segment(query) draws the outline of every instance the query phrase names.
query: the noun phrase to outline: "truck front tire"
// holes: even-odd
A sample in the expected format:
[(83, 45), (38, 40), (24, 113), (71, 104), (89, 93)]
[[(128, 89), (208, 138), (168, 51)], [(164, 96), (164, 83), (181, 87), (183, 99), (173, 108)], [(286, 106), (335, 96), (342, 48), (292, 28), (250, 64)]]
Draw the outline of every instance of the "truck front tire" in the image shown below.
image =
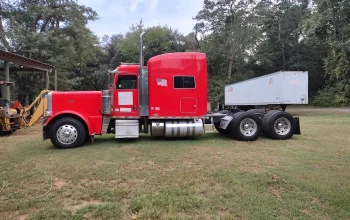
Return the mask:
[(53, 145), (57, 148), (64, 148), (62, 149), (75, 148), (81, 146), (85, 140), (87, 135), (84, 125), (78, 120), (74, 118), (66, 117), (65, 118), (59, 119), (53, 123), (53, 124), (50, 131), (50, 138)]

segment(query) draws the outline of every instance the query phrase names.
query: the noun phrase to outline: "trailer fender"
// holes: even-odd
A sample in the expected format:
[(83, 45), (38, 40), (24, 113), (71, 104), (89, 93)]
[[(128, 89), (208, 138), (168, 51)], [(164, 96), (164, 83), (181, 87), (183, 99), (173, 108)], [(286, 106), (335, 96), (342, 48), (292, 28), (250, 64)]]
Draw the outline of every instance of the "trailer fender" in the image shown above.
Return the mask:
[(64, 112), (60, 112), (54, 115), (47, 120), (44, 125), (43, 132), (44, 132), (43, 137), (47, 139), (50, 127), (50, 125), (60, 118), (67, 117), (72, 117), (77, 118), (77, 119), (82, 121), (84, 125), (87, 129), (89, 135), (90, 135), (97, 132), (93, 131), (93, 127), (91, 122), (89, 118), (84, 115), (80, 114), (76, 112), (70, 111), (62, 111)]

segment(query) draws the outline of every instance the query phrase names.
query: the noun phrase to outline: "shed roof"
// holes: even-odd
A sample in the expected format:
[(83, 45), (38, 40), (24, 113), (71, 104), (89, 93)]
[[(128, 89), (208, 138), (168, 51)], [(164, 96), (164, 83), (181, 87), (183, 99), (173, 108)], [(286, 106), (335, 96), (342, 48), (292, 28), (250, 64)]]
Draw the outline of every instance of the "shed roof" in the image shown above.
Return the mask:
[[(55, 67), (51, 65), (32, 59), (13, 53), (2, 50), (0, 50), (0, 60), (11, 62), (15, 64), (23, 66), (27, 68), (19, 69), (21, 68), (15, 68), (17, 72), (18, 71), (44, 71), (51, 72)], [(0, 68), (0, 72), (2, 70), (4, 70), (4, 68)]]

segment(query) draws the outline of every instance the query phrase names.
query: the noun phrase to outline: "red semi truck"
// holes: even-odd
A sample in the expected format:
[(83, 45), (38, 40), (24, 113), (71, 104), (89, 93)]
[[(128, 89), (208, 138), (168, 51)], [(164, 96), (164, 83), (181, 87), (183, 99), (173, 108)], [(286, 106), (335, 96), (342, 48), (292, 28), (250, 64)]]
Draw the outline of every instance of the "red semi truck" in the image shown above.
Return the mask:
[(50, 139), (54, 146), (58, 148), (72, 148), (81, 146), (88, 137), (93, 141), (94, 135), (115, 134), (115, 138), (138, 138), (140, 133), (145, 133), (155, 137), (188, 137), (199, 136), (204, 134), (204, 122), (212, 123), (220, 133), (225, 133), (239, 140), (248, 141), (255, 141), (262, 132), (273, 139), (287, 139), (300, 132), (298, 119), (283, 111), (242, 111), (234, 109), (207, 114), (207, 105), (208, 79), (206, 55), (202, 53), (188, 52), (164, 54), (151, 58), (148, 62), (147, 67), (144, 67), (142, 38), (141, 34), (140, 39), (140, 64), (122, 64), (113, 71), (109, 73), (112, 80), (108, 89), (101, 91), (49, 92), (48, 97), (48, 110), (44, 113), (43, 140)]

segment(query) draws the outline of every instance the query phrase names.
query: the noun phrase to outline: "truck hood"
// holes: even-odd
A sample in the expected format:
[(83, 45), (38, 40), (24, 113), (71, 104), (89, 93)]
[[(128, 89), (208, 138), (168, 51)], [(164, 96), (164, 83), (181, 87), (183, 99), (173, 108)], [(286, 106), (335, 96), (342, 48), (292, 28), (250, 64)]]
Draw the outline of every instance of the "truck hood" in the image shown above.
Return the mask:
[(76, 91), (72, 92), (52, 92), (52, 111), (53, 115), (56, 113), (64, 111), (75, 112), (79, 112), (87, 115), (94, 116), (100, 116), (102, 107), (101, 95), (101, 91)]

